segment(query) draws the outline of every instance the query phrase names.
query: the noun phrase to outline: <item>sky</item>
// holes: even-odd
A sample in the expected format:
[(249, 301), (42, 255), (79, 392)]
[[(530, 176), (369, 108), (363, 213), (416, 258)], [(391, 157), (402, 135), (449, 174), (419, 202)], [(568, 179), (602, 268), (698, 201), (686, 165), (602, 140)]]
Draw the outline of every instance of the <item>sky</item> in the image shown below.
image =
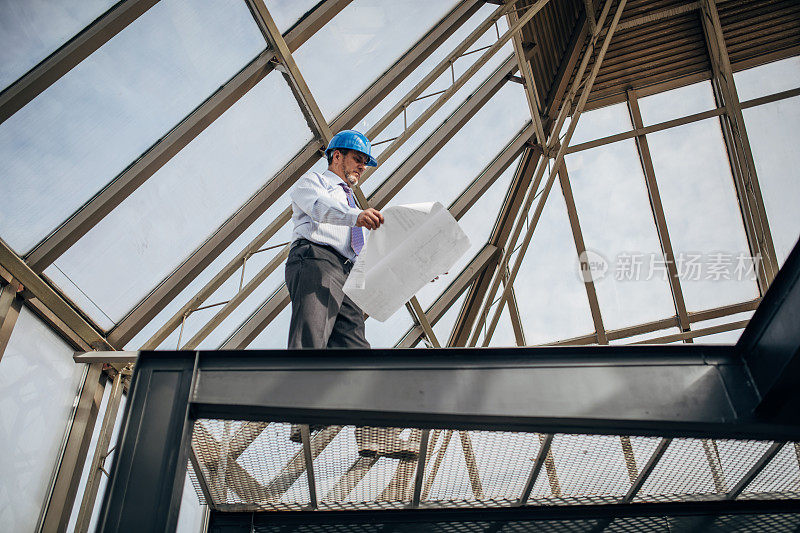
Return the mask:
[[(0, 235), (19, 255), (24, 255), (267, 46), (243, 2), (163, 0), (0, 126), (0, 151), (4, 184), (15, 196), (0, 213)], [(45, 275), (102, 329), (111, 328), (313, 137), (283, 77), (273, 71), (45, 271)], [(595, 282), (605, 329), (614, 329), (674, 315), (668, 284), (652, 261), (661, 252), (634, 140), (628, 140), (568, 155), (566, 165), (586, 245), (607, 267)], [(701, 265), (700, 276), (689, 268), (680, 282), (690, 312), (748, 300), (758, 295), (753, 279), (715, 279), (714, 265), (735, 269), (737, 256), (749, 254), (717, 118), (647, 135), (675, 256)], [(356, 0), (293, 54), (328, 122), (448, 11), (454, 2)], [(528, 344), (547, 343), (594, 332), (588, 301), (580, 276), (563, 191), (556, 180), (514, 284)], [(390, 203), (437, 201), (448, 205), (529, 120), (523, 87), (509, 82), (422, 170)], [(743, 110), (778, 259), (783, 262), (800, 234), (800, 151), (796, 150), (800, 113), (800, 96)], [(23, 311), (0, 369), (0, 399), (23, 398), (2, 412), (49, 406), (58, 431), (80, 376), (69, 370), (71, 350), (28, 313)], [(7, 86), (110, 7), (112, 0), (0, 0), (0, 86)], [(628, 485), (615, 438), (560, 438), (554, 447), (562, 487), (577, 490), (580, 484), (611, 492)], [(431, 304), (486, 241), (516, 167), (515, 161), (460, 221), (473, 246), (448, 273), (418, 292), (423, 307)], [(484, 481), (486, 493), (498, 499), (520, 491), (506, 481), (529, 468), (536, 444), (527, 436), (474, 432), (474, 444), (480, 460), (496, 463), (498, 450), (503, 451), (503, 468)], [(135, 350), (289, 204), (286, 195), (274, 204), (125, 347)], [(362, 185), (366, 194), (374, 191), (513, 50), (507, 45)], [(652, 124), (713, 108), (714, 102), (708, 81), (640, 99), (644, 124)], [(735, 74), (740, 100), (800, 87), (800, 58), (795, 57)], [(488, 4), (355, 127), (367, 130), (496, 6)], [(685, 490), (700, 490), (708, 480), (707, 464), (698, 441), (688, 440), (667, 452), (687, 459), (697, 475), (676, 481), (668, 467), (655, 471), (644, 490), (656, 492), (679, 481)], [(572, 141), (572, 145), (632, 129), (625, 105), (617, 105), (583, 113)], [(284, 271), (281, 266), (200, 345), (216, 349), (281, 284)], [(469, 498), (470, 490), (458, 441), (454, 437), (444, 455), (443, 474), (432, 487), (432, 498)], [(392, 347), (412, 324), (403, 308), (384, 323), (368, 320), (367, 336), (374, 347)], [(6, 419), (5, 434), (21, 435), (19, 440), (1, 439), (17, 457), (25, 447), (59, 446), (61, 434), (43, 440), (43, 425), (20, 432)], [(267, 1), (282, 32), (316, 3), (312, 0)], [(289, 310), (285, 310), (251, 343), (250, 348), (285, 347)], [(351, 437), (344, 435), (322, 458), (322, 485), (336, 480)], [(51, 473), (44, 463), (30, 486), (2, 485), (0, 491), (26, 493), (28, 502), (38, 502)], [(511, 346), (515, 340), (505, 311), (490, 345)], [(206, 309), (187, 318), (181, 342), (192, 336), (215, 311)], [(433, 328), (443, 342), (458, 313), (463, 295)], [(275, 255), (274, 249), (250, 258), (243, 278), (246, 283)], [(205, 303), (224, 301), (234, 295), (241, 281), (237, 273)], [(602, 459), (590, 473), (571, 468), (590, 449)], [(731, 472), (736, 470), (737, 444), (722, 443), (719, 452)], [(637, 439), (633, 450), (641, 464), (654, 448), (653, 439)], [(26, 372), (61, 380), (32, 391)], [(751, 312), (695, 324), (700, 328), (749, 318)], [(740, 330), (701, 338), (703, 342), (735, 342)], [(372, 141), (387, 140), (403, 131), (400, 118)], [(625, 266), (636, 258), (642, 261), (638, 279), (627, 279)], [(455, 76), (464, 72), (480, 53), (455, 61)], [(291, 239), (288, 225), (266, 244), (281, 245)], [(426, 93), (446, 89), (450, 74), (445, 72)], [(409, 123), (424, 110), (427, 100), (409, 106)], [(678, 332), (675, 328), (624, 340), (630, 342)], [(177, 330), (160, 347), (171, 350), (179, 345)], [(369, 475), (386, 477), (395, 467), (387, 463)], [(543, 476), (534, 488), (534, 496), (549, 493)], [(493, 43), (493, 28), (473, 48)], [(69, 363), (57, 376), (38, 367), (59, 368)], [(355, 491), (365, 497), (371, 478)], [(4, 520), (31, 520), (27, 512)], [(35, 455), (52, 457), (54, 452), (37, 450)], [(12, 479), (33, 479), (27, 471)]]

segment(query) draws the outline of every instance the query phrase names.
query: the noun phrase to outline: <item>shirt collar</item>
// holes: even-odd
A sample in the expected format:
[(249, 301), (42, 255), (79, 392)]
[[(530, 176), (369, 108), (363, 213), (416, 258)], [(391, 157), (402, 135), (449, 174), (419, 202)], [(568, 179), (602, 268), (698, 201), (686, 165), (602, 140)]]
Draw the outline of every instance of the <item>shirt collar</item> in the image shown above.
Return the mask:
[(330, 184), (334, 186), (348, 185), (340, 177), (331, 171), (326, 169), (321, 175), (327, 179)]

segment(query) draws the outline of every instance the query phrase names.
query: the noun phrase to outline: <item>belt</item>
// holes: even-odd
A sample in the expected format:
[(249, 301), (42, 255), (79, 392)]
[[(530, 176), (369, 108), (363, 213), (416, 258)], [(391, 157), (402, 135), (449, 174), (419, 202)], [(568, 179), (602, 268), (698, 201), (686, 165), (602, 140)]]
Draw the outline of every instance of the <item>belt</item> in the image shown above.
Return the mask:
[(353, 264), (353, 261), (345, 257), (333, 247), (329, 245), (319, 243), (303, 238), (299, 238), (292, 243), (292, 248), (299, 245), (304, 244), (310, 244), (319, 247), (323, 248), (333, 253), (345, 267), (351, 268)]

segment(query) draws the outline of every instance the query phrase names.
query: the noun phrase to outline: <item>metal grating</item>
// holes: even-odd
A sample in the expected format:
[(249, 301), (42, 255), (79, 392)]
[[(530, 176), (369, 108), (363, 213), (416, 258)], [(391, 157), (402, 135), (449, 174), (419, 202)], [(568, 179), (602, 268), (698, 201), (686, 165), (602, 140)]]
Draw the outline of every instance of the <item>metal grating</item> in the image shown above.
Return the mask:
[(674, 439), (634, 500), (647, 502), (722, 499), (748, 471), (770, 446), (771, 442), (701, 439)]
[(753, 480), (750, 484), (746, 486), (741, 496), (742, 499), (761, 499), (770, 497), (774, 498), (777, 493), (794, 498), (800, 498), (800, 443), (787, 443)]
[[(531, 433), (435, 429), (428, 432), (428, 444), (422, 459), (419, 453), (424, 431), (416, 429), (339, 426), (312, 426), (308, 445), (312, 456), (317, 506), (312, 504), (299, 427), (286, 423), (239, 422), (204, 419), (196, 422), (192, 445), (199, 472), (189, 473), (199, 497), (220, 511), (239, 511), (403, 509), (412, 507), (416, 490), (420, 508), (460, 508), (511, 507), (520, 503), (546, 435)], [(636, 483), (662, 439), (650, 437), (626, 437), (601, 435), (555, 434), (525, 503), (532, 505), (566, 505), (619, 503)], [(722, 499), (742, 480), (770, 447), (771, 442), (698, 439), (673, 439), (635, 496), (636, 503)], [(751, 499), (800, 499), (800, 448), (788, 443), (755, 477), (742, 496)], [(418, 477), (420, 459), (426, 466)]]
[(435, 502), (437, 506), (490, 505), (507, 505), (518, 500), (539, 449), (539, 436), (535, 434), (505, 432), (432, 430), (430, 440), (433, 446), (427, 460), (426, 474), (421, 494), (422, 500), (428, 504)]
[[(258, 509), (285, 510), (306, 508), (310, 501), (302, 444), (290, 440), (291, 425), (282, 423), (265, 424), (261, 423), (214, 420), (200, 420), (195, 423), (192, 446), (201, 470), (198, 476), (202, 495), (207, 492), (201, 488), (205, 483), (213, 508), (232, 511)], [(334, 429), (327, 429), (325, 435), (331, 433)]]
[(557, 434), (554, 438), (551, 450), (552, 464), (546, 463), (540, 477), (545, 479), (547, 483), (538, 482), (531, 495), (531, 503), (568, 505), (572, 504), (601, 503), (614, 503), (625, 495), (638, 475), (638, 465), (643, 465), (656, 448), (659, 439), (643, 437), (625, 437), (601, 435)]

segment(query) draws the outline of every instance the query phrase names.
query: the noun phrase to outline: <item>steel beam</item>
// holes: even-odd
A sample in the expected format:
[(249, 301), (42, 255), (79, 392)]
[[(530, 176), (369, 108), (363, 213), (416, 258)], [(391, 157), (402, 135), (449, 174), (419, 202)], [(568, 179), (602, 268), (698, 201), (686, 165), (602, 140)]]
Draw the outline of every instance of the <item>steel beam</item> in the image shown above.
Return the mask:
[(60, 461), (51, 493), (44, 514), (41, 531), (67, 531), (70, 516), (72, 512), (79, 485), (104, 391), (105, 376), (102, 372), (102, 363), (88, 364), (86, 374), (77, 401), (74, 417), (70, 426), (64, 451)]
[[(200, 273), (271, 205), (286, 192), (291, 185), (320, 158), (316, 140), (305, 146), (288, 164), (232, 216), (181, 265), (132, 310), (110, 333), (113, 343), (124, 345), (150, 321)], [(332, 130), (336, 131), (353, 127), (379, 102), (394, 89), (445, 40), (462, 25), (480, 6), (478, 0), (469, 0), (457, 5), (438, 25), (433, 28), (349, 106), (332, 124)], [(201, 302), (216, 290), (227, 277), (220, 273), (194, 299)], [(268, 238), (264, 232), (248, 246), (249, 250), (258, 250)], [(181, 323), (170, 320), (168, 331), (158, 334), (165, 337)], [(321, 9), (327, 9), (332, 0), (328, 0), (314, 11), (311, 16)], [(223, 271), (231, 273), (237, 269), (229, 264)], [(288, 221), (291, 214), (287, 209), (282, 215)]]
[[(280, 351), (245, 351), (234, 353), (200, 352), (197, 383), (192, 396), (192, 408), (197, 417), (285, 421), (314, 424), (338, 423), (376, 426), (529, 431), (728, 438), (789, 439), (800, 438), (800, 422), (777, 423), (750, 413), (759, 399), (752, 393), (746, 369), (733, 347), (680, 345), (651, 347), (609, 346), (600, 351), (595, 347), (480, 349), (451, 351), (385, 350), (351, 350), (332, 360), (326, 350)], [(456, 390), (446, 384), (472, 383), (468, 389)], [(410, 387), (419, 392), (409, 396)], [(476, 387), (483, 393), (474, 395)]]
[(83, 30), (0, 93), (0, 123), (4, 122), (15, 113), (40, 94), (87, 57), (115, 36), (155, 4), (159, 0), (123, 0), (112, 7)]
[[(630, 131), (612, 135), (568, 147), (566, 154), (570, 154), (628, 139), (707, 119), (723, 115), (728, 111), (724, 105), (707, 111), (696, 113), (679, 118), (639, 128), (635, 128)], [(752, 99), (741, 103), (742, 110), (794, 97), (800, 95), (800, 88), (796, 88)], [(636, 90), (638, 96), (644, 96), (643, 91)]]
[[(636, 144), (645, 179), (646, 186), (664, 260), (667, 268), (668, 278), (679, 327), (683, 333), (689, 331), (690, 327), (686, 306), (683, 296), (675, 258), (653, 165), (649, 149), (649, 145), (646, 137), (642, 135), (636, 137)], [(637, 129), (643, 128), (644, 126), (635, 91), (627, 91), (628, 107), (633, 126)], [(685, 342), (692, 342), (688, 338)]]
[[(745, 529), (759, 530), (766, 524), (789, 524), (789, 529), (797, 522), (797, 502), (789, 500), (756, 500), (752, 501), (711, 501), (608, 504), (553, 505), (488, 508), (484, 507), (465, 508), (453, 507), (441, 509), (386, 509), (367, 511), (340, 511), (325, 513), (307, 511), (220, 513), (212, 513), (208, 533), (243, 533), (280, 528), (287, 531), (313, 529), (337, 531), (372, 529), (383, 531), (443, 531), (465, 529), (472, 524), (492, 524), (478, 530), (489, 533), (500, 531), (598, 531), (587, 526), (613, 523), (614, 530), (635, 531), (644, 529), (670, 531), (666, 517), (671, 518), (669, 524), (690, 525), (698, 518), (722, 519), (712, 524), (722, 530), (731, 530), (731, 517), (741, 517)], [(751, 522), (746, 519), (748, 515), (757, 517)]]
[(764, 415), (789, 420), (797, 420), (800, 407), (794, 393), (800, 389), (800, 330), (797, 326), (800, 322), (800, 242), (789, 255), (735, 347), (746, 361), (760, 399), (757, 412)]
[(91, 462), (84, 492), (81, 502), (75, 528), (76, 533), (86, 533), (88, 530), (100, 482), (101, 474), (107, 472), (104, 467), (111, 439), (118, 413), (123, 391), (123, 375), (120, 371), (114, 378), (102, 423), (99, 431), (98, 438), (93, 457)]
[(263, 0), (247, 0), (247, 4), (258, 26), (284, 70), (284, 75), (310, 128), (320, 142), (323, 149), (333, 136), (330, 128), (297, 65), (286, 41), (274, 21)]
[(782, 448), (787, 443), (783, 442), (774, 442), (767, 450), (751, 467), (732, 489), (725, 496), (725, 500), (735, 500), (744, 490), (769, 463)]
[(687, 340), (729, 331), (733, 331), (745, 328), (750, 320), (742, 320), (729, 323), (684, 332), (676, 334), (663, 336), (655, 338), (638, 341), (631, 344), (661, 344)]
[(584, 284), (597, 338), (597, 344), (608, 344), (608, 340), (604, 326), (590, 266), (587, 259), (586, 249), (568, 175), (566, 161), (559, 170), (559, 180), (566, 207), (575, 246), (580, 263), (581, 273), (584, 280)]
[(631, 503), (653, 471), (670, 444), (672, 440), (671, 438), (662, 438), (648, 461), (642, 469), (637, 477), (632, 483), (630, 488), (624, 497), (619, 501), (622, 503)]
[[(749, 301), (700, 311), (689, 312), (689, 318), (691, 323), (714, 319), (754, 310), (758, 307), (761, 297)], [(614, 330), (606, 331), (610, 340), (619, 340), (668, 328), (677, 327), (677, 316)], [(587, 345), (595, 342), (595, 335), (590, 334), (545, 344), (547, 346)]]
[(98, 532), (124, 531), (172, 531), (176, 529), (191, 440), (192, 428), (189, 418), (189, 405), (196, 358), (193, 352), (177, 352), (173, 355), (141, 356), (135, 368), (119, 441), (111, 474), (98, 523)]
[(69, 303), (24, 262), (4, 241), (0, 240), (0, 264), (6, 270), (38, 300), (69, 328), (73, 331), (88, 345), (95, 349), (106, 350), (113, 350), (114, 348), (106, 339), (73, 305)]
[[(123, 171), (27, 255), (26, 260), (39, 274), (154, 174), (176, 154), (187, 145), (261, 80), (272, 71), (274, 53), (267, 49), (254, 59)], [(291, 50), (296, 50), (316, 31), (343, 9), (352, 0), (328, 0), (322, 3), (287, 32), (286, 41)]]
[[(382, 209), (423, 167), (450, 139), (508, 82), (507, 75), (513, 73), (517, 69), (513, 56), (509, 56), (489, 77), (481, 86), (477, 89), (432, 133), (394, 170), (369, 197), (369, 202), (377, 208)], [(386, 153), (385, 149), (381, 156)]]
[[(529, 148), (524, 150), (500, 211), (489, 239), (489, 243), (499, 251), (504, 248), (515, 220), (521, 207), (525, 192), (529, 186), (537, 161), (541, 154)], [(481, 272), (476, 281), (470, 288), (455, 323), (447, 346), (465, 346), (468, 340), (469, 333), (474, 324), (481, 304), (491, 281), (494, 270), (487, 268)]]
[(726, 106), (726, 113), (722, 122), (722, 128), (749, 246), (753, 256), (762, 259), (756, 267), (759, 289), (763, 295), (779, 270), (766, 212), (758, 181), (756, 169), (737, 92), (716, 4), (714, 0), (703, 0), (701, 4), (702, 12), (701, 20), (706, 39), (713, 74), (712, 83), (718, 106)]
[(553, 438), (553, 434), (547, 434), (541, 440), (539, 450), (533, 466), (518, 501), (518, 505), (525, 505), (529, 499), (538, 477), (540, 471), (545, 462), (546, 458), (550, 452)]
[[(535, 4), (529, 7), (519, 20), (502, 35), (460, 76), (445, 90), (410, 124), (406, 127), (402, 133), (392, 140), (390, 144), (381, 151), (377, 158), (378, 164), (383, 163), (407, 140), (470, 79), (528, 22), (547, 4), (548, 0), (538, 0)], [(365, 180), (371, 173), (371, 168), (363, 174)], [(374, 126), (368, 134), (369, 137), (376, 128)], [(504, 74), (511, 74), (510, 70)], [(375, 203), (380, 206), (380, 201)]]
[[(518, 66), (524, 82), (525, 91), (532, 122), (535, 128), (537, 144), (541, 147), (545, 146), (547, 138), (544, 132), (540, 110), (541, 102), (539, 94), (537, 89), (530, 62), (525, 51), (522, 41), (521, 32), (514, 34), (513, 43)], [(509, 27), (513, 26), (518, 20), (518, 16), (517, 11), (510, 11), (507, 15)]]

